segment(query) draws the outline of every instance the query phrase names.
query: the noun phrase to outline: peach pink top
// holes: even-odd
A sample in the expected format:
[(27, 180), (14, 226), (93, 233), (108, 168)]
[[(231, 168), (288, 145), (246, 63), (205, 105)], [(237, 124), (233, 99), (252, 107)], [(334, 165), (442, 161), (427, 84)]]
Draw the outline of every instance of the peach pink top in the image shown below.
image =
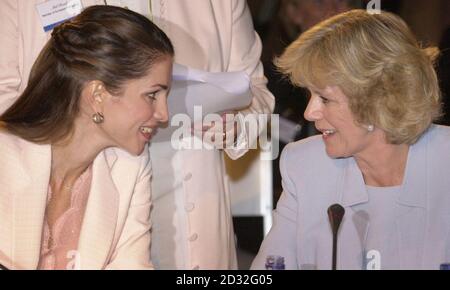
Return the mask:
[[(45, 216), (42, 242), (41, 247), (40, 259), (38, 267), (39, 270), (72, 270), (77, 269), (78, 262), (81, 258), (77, 252), (82, 223), (89, 194), (92, 176), (92, 170), (90, 166), (77, 180), (71, 190), (71, 203), (69, 207), (55, 222), (51, 230)], [(52, 196), (51, 186), (49, 184), (47, 203), (48, 204)]]

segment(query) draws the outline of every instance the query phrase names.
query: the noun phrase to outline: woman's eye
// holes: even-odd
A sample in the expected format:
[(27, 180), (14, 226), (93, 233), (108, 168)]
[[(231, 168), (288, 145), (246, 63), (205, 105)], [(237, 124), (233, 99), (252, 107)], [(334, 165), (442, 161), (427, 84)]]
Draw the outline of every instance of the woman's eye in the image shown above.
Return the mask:
[(151, 92), (153, 93), (148, 93), (146, 96), (151, 100), (153, 101), (156, 100), (156, 96), (157, 92)]
[(319, 96), (322, 101), (322, 103), (326, 104), (329, 103), (329, 99), (326, 98), (322, 96)]

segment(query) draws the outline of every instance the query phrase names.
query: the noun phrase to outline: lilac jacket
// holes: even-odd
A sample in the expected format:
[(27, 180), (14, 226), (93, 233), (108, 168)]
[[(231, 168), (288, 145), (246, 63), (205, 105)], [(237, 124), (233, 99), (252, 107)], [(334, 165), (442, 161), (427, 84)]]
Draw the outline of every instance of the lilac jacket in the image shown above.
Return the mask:
[[(368, 202), (368, 196), (362, 174), (353, 158), (331, 159), (326, 155), (324, 144), (320, 136), (316, 136), (288, 145), (282, 155), (280, 168), (282, 174), (284, 191), (273, 214), (275, 219), (272, 228), (262, 244), (258, 254), (252, 265), (252, 269), (264, 269), (266, 257), (270, 255), (284, 256), (286, 269), (330, 269), (332, 258), (332, 237), (326, 209), (334, 203), (339, 203), (344, 207), (346, 212), (339, 231), (337, 265), (337, 269), (363, 269), (365, 238), (370, 227), (370, 222), (365, 214), (354, 209), (356, 205)], [(398, 214), (392, 222), (396, 224), (398, 234), (394, 246), (399, 248), (400, 262), (392, 261), (391, 257), (381, 256), (381, 268), (389, 268), (393, 263), (397, 263), (401, 269), (439, 269), (440, 264), (450, 262), (450, 127), (433, 126), (410, 148), (407, 162), (405, 179), (396, 206)]]

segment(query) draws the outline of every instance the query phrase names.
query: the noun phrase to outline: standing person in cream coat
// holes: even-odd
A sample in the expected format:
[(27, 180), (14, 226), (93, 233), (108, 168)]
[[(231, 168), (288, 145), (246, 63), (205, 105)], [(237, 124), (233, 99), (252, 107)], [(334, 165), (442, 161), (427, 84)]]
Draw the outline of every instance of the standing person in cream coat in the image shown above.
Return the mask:
[(151, 198), (149, 185), (151, 173), (147, 145), (157, 126), (168, 121), (167, 100), (173, 62), (173, 47), (166, 35), (145, 17), (123, 8), (96, 6), (87, 9), (71, 20), (56, 27), (33, 67), (28, 85), (15, 102), (0, 117), (0, 264), (13, 269), (151, 269), (150, 252), (150, 216)]
[[(171, 166), (160, 166), (154, 169), (154, 178), (152, 186), (154, 195), (152, 255), (155, 265), (162, 268), (205, 269), (236, 269), (237, 265), (227, 177), (224, 166), (222, 150), (175, 150), (167, 143), (153, 143), (150, 150), (153, 161), (158, 164), (169, 162)], [(152, 11), (161, 13), (155, 16), (155, 21), (169, 36), (173, 42), (176, 51), (175, 62), (194, 68), (213, 72), (244, 71), (250, 76), (253, 101), (249, 108), (239, 113), (244, 115), (266, 113), (271, 113), (274, 105), (274, 98), (266, 87), (266, 81), (260, 61), (261, 43), (253, 27), (249, 10), (245, 0), (203, 0), (201, 1), (161, 1), (164, 5)], [(257, 141), (248, 139), (249, 134), (240, 125), (241, 131), (238, 144), (244, 147)], [(244, 154), (246, 150), (226, 150), (227, 155), (235, 160)]]
[[(188, 150), (180, 151), (172, 149), (170, 142), (154, 143), (150, 150), (152, 162), (159, 165), (154, 167), (154, 176), (152, 184), (154, 203), (152, 215), (153, 224), (152, 251), (153, 262), (157, 268), (168, 269), (233, 269), (237, 267), (234, 237), (230, 207), (230, 199), (227, 187), (228, 182), (224, 167), (223, 154), (221, 150)], [(183, 1), (170, 0), (152, 1), (146, 6), (147, 1), (127, 1), (105, 1), (110, 5), (120, 5), (135, 9), (141, 9), (140, 13), (151, 17), (156, 24), (165, 31), (174, 43), (176, 55), (175, 62), (195, 68), (214, 72), (245, 71), (251, 76), (252, 103), (248, 109), (238, 112), (243, 115), (273, 112), (274, 98), (267, 89), (262, 66), (259, 61), (261, 50), (261, 43), (253, 28), (250, 14), (246, 2), (242, 0), (217, 0)], [(24, 87), (32, 63), (48, 37), (43, 31), (34, 5), (42, 1), (7, 0), (0, 2), (2, 23), (0, 36), (5, 45), (0, 48), (0, 110), (6, 108)], [(244, 126), (240, 126), (238, 144), (245, 148), (257, 141), (248, 139)], [(243, 155), (247, 150), (224, 150), (231, 158), (236, 159)], [(100, 0), (81, 0), (84, 7), (105, 4)]]

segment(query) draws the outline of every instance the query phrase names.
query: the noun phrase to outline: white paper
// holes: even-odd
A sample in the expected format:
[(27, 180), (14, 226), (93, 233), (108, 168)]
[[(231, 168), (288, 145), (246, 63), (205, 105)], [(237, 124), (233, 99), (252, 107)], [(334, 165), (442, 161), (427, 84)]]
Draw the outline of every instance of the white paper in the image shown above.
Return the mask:
[[(168, 99), (169, 113), (172, 118), (175, 114), (187, 114), (192, 122), (200, 122), (205, 115), (213, 113), (220, 113), (242, 109), (247, 107), (251, 104), (252, 96), (250, 90), (250, 77), (244, 72), (224, 72), (214, 73), (190, 68), (178, 64), (174, 64), (173, 73), (173, 80), (171, 90)], [(174, 126), (170, 126), (170, 119), (167, 128), (159, 128), (157, 134), (153, 137), (152, 142), (158, 142), (169, 141), (173, 132), (180, 127)], [(202, 106), (202, 115), (194, 115), (194, 106)]]

